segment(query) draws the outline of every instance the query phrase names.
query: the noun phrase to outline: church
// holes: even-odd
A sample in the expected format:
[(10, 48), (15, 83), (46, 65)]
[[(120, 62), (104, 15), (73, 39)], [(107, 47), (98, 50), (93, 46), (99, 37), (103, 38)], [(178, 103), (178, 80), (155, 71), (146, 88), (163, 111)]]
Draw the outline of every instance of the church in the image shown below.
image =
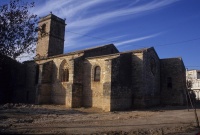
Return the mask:
[(70, 108), (89, 107), (94, 107), (99, 108), (105, 111), (128, 110), (138, 108), (145, 108), (160, 105), (184, 105), (186, 102), (186, 80), (184, 64), (181, 57), (174, 58), (160, 59), (153, 47), (136, 50), (132, 50), (125, 52), (119, 52), (115, 45), (109, 44), (83, 50), (63, 54), (64, 46), (65, 22), (66, 21), (52, 14), (50, 14), (40, 19), (39, 24), (40, 29), (38, 33), (38, 41), (36, 49), (36, 56), (34, 60), (24, 62), (26, 75), (24, 90), (25, 99), (28, 103), (43, 104), (48, 104), (65, 105)]

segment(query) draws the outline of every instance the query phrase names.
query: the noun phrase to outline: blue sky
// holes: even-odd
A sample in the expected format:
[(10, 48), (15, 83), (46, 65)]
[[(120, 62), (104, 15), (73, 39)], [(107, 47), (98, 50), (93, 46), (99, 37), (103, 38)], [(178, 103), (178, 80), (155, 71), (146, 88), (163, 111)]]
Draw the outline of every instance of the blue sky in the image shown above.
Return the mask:
[(157, 52), (160, 58), (182, 57), (186, 67), (190, 69), (200, 69), (200, 0), (33, 0), (35, 3), (35, 7), (30, 11), (41, 17), (46, 15), (52, 12), (56, 15), (62, 18), (66, 18), (66, 23), (67, 23), (65, 35), (65, 47), (64, 49), (65, 53), (78, 50), (111, 43), (115, 44), (119, 51), (124, 51), (138, 49), (153, 46)]

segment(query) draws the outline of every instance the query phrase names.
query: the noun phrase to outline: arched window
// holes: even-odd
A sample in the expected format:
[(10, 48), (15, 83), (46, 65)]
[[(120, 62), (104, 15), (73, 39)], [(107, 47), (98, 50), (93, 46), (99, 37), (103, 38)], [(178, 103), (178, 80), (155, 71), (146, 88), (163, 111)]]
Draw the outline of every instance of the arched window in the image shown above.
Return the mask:
[(96, 66), (94, 69), (94, 81), (100, 81), (100, 78), (101, 70), (99, 66)]
[(63, 82), (68, 82), (69, 80), (69, 70), (68, 65), (65, 59), (61, 64), (60, 67), (60, 75), (59, 73), (60, 77), (60, 81)]
[(39, 28), (40, 32), (41, 37), (45, 35), (46, 33), (46, 24), (45, 23), (43, 24), (42, 25), (40, 29)]
[(62, 77), (61, 81), (64, 82), (68, 82), (69, 80), (69, 70), (67, 69), (61, 69), (63, 70), (62, 73)]
[(43, 24), (41, 27), (41, 32), (44, 33), (46, 32), (46, 24)]

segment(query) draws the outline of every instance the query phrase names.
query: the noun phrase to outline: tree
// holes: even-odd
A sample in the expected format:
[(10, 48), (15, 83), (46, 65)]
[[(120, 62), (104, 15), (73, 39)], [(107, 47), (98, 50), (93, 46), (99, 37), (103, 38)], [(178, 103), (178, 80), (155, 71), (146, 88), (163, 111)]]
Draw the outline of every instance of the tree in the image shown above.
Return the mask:
[(192, 81), (191, 80), (187, 80), (186, 83), (187, 89), (190, 90), (191, 90), (192, 86)]
[(35, 44), (37, 41), (37, 30), (36, 32), (37, 26), (37, 16), (29, 12), (29, 8), (33, 8), (34, 6), (34, 1), (33, 3), (23, 2), (20, 0), (10, 0), (10, 2), (1, 6), (0, 7), (0, 54), (9, 56), (10, 57), (14, 59), (16, 59), (20, 54), (25, 53), (31, 53), (35, 51)]
[(196, 100), (196, 96), (194, 92), (191, 88), (192, 88), (193, 84), (191, 80), (187, 80), (186, 83), (187, 89), (189, 93), (192, 100), (195, 101)]

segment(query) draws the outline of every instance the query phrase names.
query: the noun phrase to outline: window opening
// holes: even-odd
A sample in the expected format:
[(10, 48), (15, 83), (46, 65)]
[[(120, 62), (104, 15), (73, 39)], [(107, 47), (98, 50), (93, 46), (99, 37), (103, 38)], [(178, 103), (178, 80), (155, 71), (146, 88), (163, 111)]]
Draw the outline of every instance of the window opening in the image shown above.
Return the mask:
[(101, 70), (99, 66), (96, 66), (94, 72), (94, 81), (100, 81), (100, 76)]
[(69, 80), (69, 72), (68, 63), (67, 65), (66, 60), (65, 60), (61, 63), (59, 73), (60, 71), (59, 75), (61, 83), (62, 82), (68, 82)]
[(63, 69), (62, 72), (62, 77), (61, 81), (64, 82), (68, 82), (69, 80), (69, 70), (67, 69)]
[(167, 88), (172, 88), (172, 79), (173, 78), (169, 77), (167, 79)]
[(197, 72), (197, 79), (200, 79), (200, 72)]

